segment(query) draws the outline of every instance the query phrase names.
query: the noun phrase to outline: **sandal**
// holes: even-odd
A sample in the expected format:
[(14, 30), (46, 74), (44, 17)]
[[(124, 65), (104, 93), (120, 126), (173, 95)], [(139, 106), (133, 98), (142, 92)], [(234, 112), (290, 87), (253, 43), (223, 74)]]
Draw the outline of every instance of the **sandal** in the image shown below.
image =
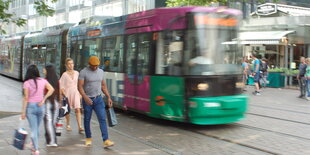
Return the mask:
[(67, 125), (66, 130), (68, 131), (72, 131), (72, 127), (71, 129), (70, 125)]
[(80, 128), (79, 131), (80, 134), (84, 132), (85, 130), (82, 128)]

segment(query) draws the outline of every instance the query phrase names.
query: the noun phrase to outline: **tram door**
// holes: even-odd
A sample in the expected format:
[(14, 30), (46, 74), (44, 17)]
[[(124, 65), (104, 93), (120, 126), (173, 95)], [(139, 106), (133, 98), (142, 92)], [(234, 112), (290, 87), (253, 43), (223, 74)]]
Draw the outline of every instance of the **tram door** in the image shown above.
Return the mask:
[(125, 90), (124, 103), (127, 108), (135, 109), (139, 111), (147, 112), (150, 111), (150, 88), (149, 83), (150, 85), (149, 66), (149, 55), (150, 49), (151, 37), (150, 33), (141, 34), (137, 35), (138, 34), (129, 35), (126, 40), (127, 51), (126, 60), (126, 66), (125, 85), (124, 92)]

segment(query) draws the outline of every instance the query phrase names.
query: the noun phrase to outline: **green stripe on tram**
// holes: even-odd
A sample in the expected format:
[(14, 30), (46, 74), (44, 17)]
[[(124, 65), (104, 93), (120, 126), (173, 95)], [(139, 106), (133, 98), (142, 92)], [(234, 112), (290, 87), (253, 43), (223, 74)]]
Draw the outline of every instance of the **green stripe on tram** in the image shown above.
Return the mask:
[[(248, 97), (245, 95), (221, 96), (217, 97), (193, 97), (188, 99), (188, 110), (185, 106), (185, 86), (183, 77), (174, 77), (156, 76), (152, 76), (150, 85), (151, 87), (151, 106), (150, 113), (147, 114), (152, 117), (165, 119), (184, 122), (189, 122), (195, 124), (205, 125), (218, 124), (222, 124), (231, 123), (239, 121), (244, 118), (244, 113), (246, 112), (247, 108)], [(188, 114), (188, 121), (186, 118)]]
[(151, 111), (148, 116), (159, 118), (167, 119), (177, 121), (185, 121), (184, 110), (185, 112), (184, 103), (185, 102), (184, 95), (185, 92), (184, 87), (184, 78), (180, 77), (157, 76), (156, 76), (152, 76), (150, 84), (151, 88)]
[(189, 99), (189, 112), (188, 110), (190, 121), (191, 123), (204, 125), (213, 124), (223, 124), (235, 122), (239, 121), (244, 118), (244, 113), (246, 112), (247, 108), (248, 97), (245, 95), (236, 95), (232, 96), (222, 96), (218, 97), (192, 98)]

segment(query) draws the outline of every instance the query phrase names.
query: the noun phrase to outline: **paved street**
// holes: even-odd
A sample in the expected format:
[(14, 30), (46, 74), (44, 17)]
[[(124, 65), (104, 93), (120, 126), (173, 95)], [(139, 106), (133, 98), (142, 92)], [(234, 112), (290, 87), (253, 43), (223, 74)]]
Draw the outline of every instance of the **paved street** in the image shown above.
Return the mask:
[[(254, 96), (250, 94), (254, 88), (250, 86), (246, 92), (250, 97), (249, 109), (245, 120), (236, 123), (225, 125), (201, 126), (188, 124), (155, 119), (131, 112), (117, 112), (119, 124), (113, 128), (109, 128), (110, 138), (116, 142), (116, 145), (110, 149), (103, 149), (101, 145), (99, 126), (94, 115), (92, 125), (94, 137), (94, 147), (84, 147), (84, 135), (79, 134), (76, 130), (69, 132), (64, 131), (62, 136), (58, 140), (60, 147), (56, 148), (48, 148), (44, 146), (44, 141), (43, 134), (41, 136), (40, 143), (41, 153), (46, 154), (64, 154), (68, 155), (75, 154), (158, 154), (218, 154), (223, 155), (238, 154), (242, 154), (246, 155), (251, 154), (286, 154), (290, 155), (295, 154), (310, 154), (310, 101), (297, 98), (298, 94), (297, 90), (288, 89), (268, 88), (263, 89), (261, 96)], [(18, 151), (11, 146), (14, 129), (18, 126), (18, 116), (15, 112), (20, 112), (22, 99), (21, 88), (21, 82), (19, 82), (0, 76), (0, 113), (4, 113), (0, 120), (0, 150), (1, 154), (29, 154), (29, 149)], [(74, 114), (72, 114), (72, 125), (75, 130), (77, 124), (74, 120)], [(43, 126), (41, 126), (42, 132), (43, 133)]]

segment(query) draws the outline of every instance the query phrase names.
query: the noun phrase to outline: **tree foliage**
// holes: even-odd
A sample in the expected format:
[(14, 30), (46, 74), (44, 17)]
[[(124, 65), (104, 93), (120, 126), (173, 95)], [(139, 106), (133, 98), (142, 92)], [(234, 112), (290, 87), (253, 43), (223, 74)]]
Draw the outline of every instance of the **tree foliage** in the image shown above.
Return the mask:
[[(22, 26), (26, 24), (27, 21), (28, 20), (20, 17), (15, 17), (15, 14), (13, 13), (9, 13), (8, 11), (10, 4), (14, 1), (12, 0), (0, 0), (0, 33), (5, 34), (6, 34), (5, 30), (3, 30), (1, 26), (4, 24), (14, 23), (18, 26)], [(34, 7), (39, 15), (42, 16), (53, 16), (55, 12), (56, 11), (47, 4), (48, 0), (36, 0), (34, 3)], [(52, 3), (54, 3), (58, 1), (59, 0), (51, 0)]]
[[(213, 3), (219, 3), (223, 5), (226, 5), (229, 0), (169, 0), (166, 2), (168, 7), (185, 6), (191, 5), (194, 6), (207, 6)], [(265, 0), (253, 0), (260, 3), (264, 3), (267, 1)], [(238, 0), (241, 1), (246, 2), (251, 0)], [(273, 0), (273, 2), (277, 2), (279, 0)]]

